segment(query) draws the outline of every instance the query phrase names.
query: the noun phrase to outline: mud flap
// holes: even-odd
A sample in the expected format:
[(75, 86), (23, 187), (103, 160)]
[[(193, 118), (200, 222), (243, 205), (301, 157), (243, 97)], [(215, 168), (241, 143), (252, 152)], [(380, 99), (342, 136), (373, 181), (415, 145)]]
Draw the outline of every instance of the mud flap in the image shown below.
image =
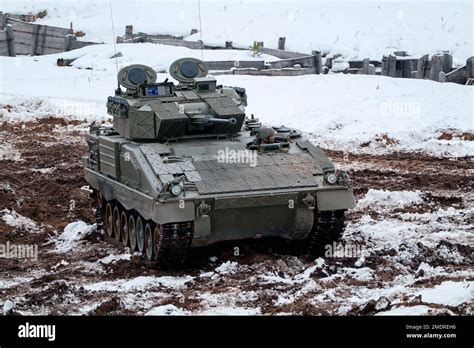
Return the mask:
[(195, 220), (195, 207), (194, 202), (190, 201), (174, 201), (176, 202), (159, 203), (155, 203), (154, 208), (154, 221), (160, 224), (173, 223), (191, 221)]
[(297, 208), (295, 216), (295, 227), (290, 235), (290, 239), (303, 239), (307, 237), (311, 231), (312, 227), (314, 223), (314, 210), (306, 208)]
[(208, 216), (203, 216), (199, 217), (194, 220), (194, 238), (206, 238), (210, 236), (211, 232), (211, 223), (210, 216), (206, 215)]
[(339, 210), (351, 209), (355, 207), (356, 203), (353, 194), (352, 189), (345, 190), (337, 190), (319, 191), (317, 194), (317, 207), (318, 211)]

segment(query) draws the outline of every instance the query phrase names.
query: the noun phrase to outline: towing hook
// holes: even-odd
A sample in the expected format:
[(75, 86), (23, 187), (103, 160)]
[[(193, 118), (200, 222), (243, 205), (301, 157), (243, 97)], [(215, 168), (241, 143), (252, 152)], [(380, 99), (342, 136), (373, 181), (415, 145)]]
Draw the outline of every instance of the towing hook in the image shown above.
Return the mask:
[(309, 210), (311, 210), (315, 209), (315, 205), (316, 201), (314, 196), (308, 193), (307, 193), (303, 199), (303, 202)]
[(202, 217), (208, 217), (208, 215), (211, 209), (211, 206), (204, 201), (201, 201), (196, 210), (197, 210), (197, 216)]

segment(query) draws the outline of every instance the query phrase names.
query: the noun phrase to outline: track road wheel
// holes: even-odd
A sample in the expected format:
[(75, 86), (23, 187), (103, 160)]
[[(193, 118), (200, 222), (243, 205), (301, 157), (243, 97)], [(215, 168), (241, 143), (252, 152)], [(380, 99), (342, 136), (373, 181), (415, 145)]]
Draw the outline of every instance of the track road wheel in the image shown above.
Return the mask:
[(122, 243), (126, 248), (129, 244), (129, 227), (128, 229), (129, 223), (129, 217), (126, 211), (124, 209), (121, 213), (120, 220), (120, 232)]
[(128, 230), (129, 228), (129, 242), (131, 250), (131, 254), (132, 253), (137, 249), (137, 243), (136, 224), (136, 220), (134, 214), (130, 214), (129, 219)]
[(97, 203), (98, 208), (102, 210), (104, 207), (104, 203), (105, 201), (100, 191), (97, 190), (95, 193), (96, 205)]
[(149, 261), (153, 261), (154, 260), (156, 255), (155, 248), (155, 240), (154, 235), (156, 227), (157, 228), (154, 223), (150, 222), (147, 222), (145, 226), (145, 250), (146, 256)]
[(105, 215), (106, 231), (108, 236), (111, 237), (113, 236), (113, 206), (111, 202), (107, 202), (105, 211)]
[(137, 216), (135, 229), (136, 227), (136, 233), (137, 239), (136, 237), (137, 243), (137, 247), (140, 252), (143, 253), (145, 248), (145, 227), (143, 221), (143, 219), (139, 216)]
[(113, 211), (113, 228), (114, 236), (116, 241), (120, 241), (121, 233), (121, 215), (120, 217), (121, 210), (118, 204), (116, 204)]

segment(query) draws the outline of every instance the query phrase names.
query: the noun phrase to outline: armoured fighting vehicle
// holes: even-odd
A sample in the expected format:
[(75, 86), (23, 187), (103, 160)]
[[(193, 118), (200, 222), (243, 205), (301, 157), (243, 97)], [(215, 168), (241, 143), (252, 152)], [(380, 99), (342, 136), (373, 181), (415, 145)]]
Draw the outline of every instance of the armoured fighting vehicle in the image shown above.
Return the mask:
[(169, 81), (157, 82), (157, 75), (152, 68), (142, 65), (131, 65), (120, 70), (115, 95), (108, 98), (107, 111), (113, 118), (113, 126), (91, 125), (87, 139), (89, 150), (83, 161), (86, 179), (90, 185), (97, 212), (108, 235), (162, 268), (179, 267), (184, 261), (189, 248), (208, 245), (220, 241), (272, 237), (279, 237), (305, 244), (308, 254), (321, 254), (325, 245), (338, 239), (344, 230), (344, 212), (356, 205), (346, 174), (335, 167), (319, 147), (304, 139), (301, 131), (282, 126), (270, 128), (263, 127), (256, 117), (246, 117), (247, 94), (244, 88), (219, 86), (202, 61), (192, 58), (182, 58), (172, 64), (168, 72), (178, 83)]

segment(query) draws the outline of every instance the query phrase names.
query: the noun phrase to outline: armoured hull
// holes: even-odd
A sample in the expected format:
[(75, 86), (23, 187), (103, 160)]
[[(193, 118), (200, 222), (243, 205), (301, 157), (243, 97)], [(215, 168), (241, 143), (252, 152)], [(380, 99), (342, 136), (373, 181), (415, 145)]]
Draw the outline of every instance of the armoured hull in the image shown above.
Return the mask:
[[(314, 210), (328, 211), (354, 208), (355, 203), (351, 189), (342, 185), (330, 185), (324, 179), (325, 170), (330, 163), (319, 148), (306, 141), (295, 141), (284, 151), (267, 152), (249, 151), (246, 146), (251, 138), (248, 131), (230, 140), (203, 139), (199, 140), (185, 140), (176, 144), (144, 143), (133, 142), (121, 137), (113, 137), (115, 147), (102, 145), (99, 155), (102, 170), (89, 169), (85, 157), (86, 178), (93, 188), (100, 192), (107, 201), (117, 200), (126, 210), (138, 212), (146, 220), (151, 220), (159, 225), (176, 222), (192, 222), (194, 226), (192, 246), (201, 246), (219, 241), (275, 236), (291, 239), (303, 239), (308, 237), (314, 224)], [(177, 197), (162, 195), (163, 188), (181, 176), (186, 182), (181, 195)], [(109, 163), (110, 158), (119, 158), (118, 163)], [(98, 137), (99, 144), (111, 140)], [(113, 148), (114, 154), (106, 153)]]

